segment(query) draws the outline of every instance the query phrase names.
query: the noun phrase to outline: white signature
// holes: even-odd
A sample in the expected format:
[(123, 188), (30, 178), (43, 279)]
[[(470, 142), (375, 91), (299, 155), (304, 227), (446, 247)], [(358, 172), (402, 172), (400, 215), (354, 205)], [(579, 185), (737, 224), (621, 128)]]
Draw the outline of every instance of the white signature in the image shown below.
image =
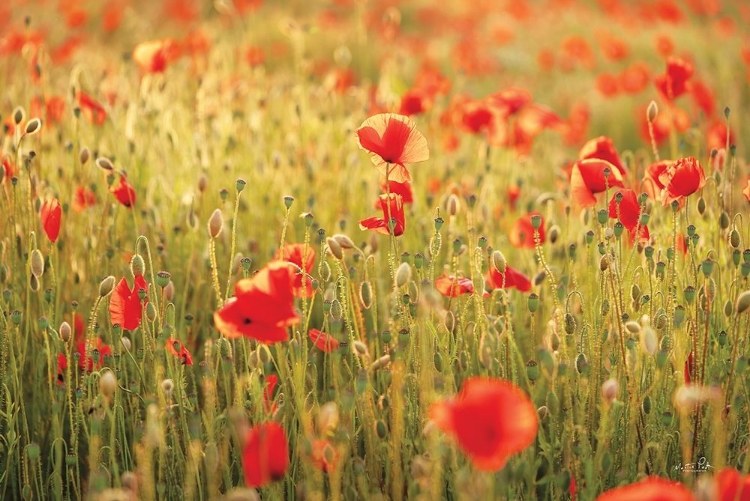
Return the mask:
[(697, 462), (693, 463), (688, 463), (684, 464), (680, 463), (674, 466), (674, 470), (677, 471), (697, 473), (700, 472), (705, 472), (709, 470), (714, 468), (710, 463), (705, 457), (700, 457)]

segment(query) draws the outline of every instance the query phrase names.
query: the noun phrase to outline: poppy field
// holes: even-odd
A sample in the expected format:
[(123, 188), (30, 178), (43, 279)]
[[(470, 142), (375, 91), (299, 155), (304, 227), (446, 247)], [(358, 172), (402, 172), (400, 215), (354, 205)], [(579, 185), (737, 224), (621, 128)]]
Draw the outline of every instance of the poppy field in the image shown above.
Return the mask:
[(438, 3), (425, 0), (11, 0), (0, 5), (0, 155), (0, 500), (409, 500), (750, 501), (750, 169), (746, 160), (750, 96), (750, 6), (739, 0), (448, 0)]

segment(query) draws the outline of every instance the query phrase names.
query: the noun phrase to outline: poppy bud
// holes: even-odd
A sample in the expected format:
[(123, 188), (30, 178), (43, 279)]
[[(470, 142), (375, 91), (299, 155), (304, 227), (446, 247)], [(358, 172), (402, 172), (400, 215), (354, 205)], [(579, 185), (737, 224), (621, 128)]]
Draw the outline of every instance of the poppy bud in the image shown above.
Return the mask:
[(561, 230), (559, 226), (557, 225), (553, 225), (550, 229), (547, 236), (551, 244), (555, 244), (557, 241), (560, 235)]
[(104, 171), (109, 173), (114, 171), (114, 167), (112, 163), (108, 158), (104, 157), (98, 157), (95, 162), (98, 167)]
[(398, 268), (395, 275), (395, 281), (398, 288), (402, 287), (411, 280), (412, 272), (411, 268), (409, 264), (404, 262)]
[(71, 327), (69, 323), (64, 321), (61, 324), (58, 331), (61, 339), (65, 342), (67, 343), (70, 339), (71, 337), (72, 331)]
[(100, 388), (100, 392), (108, 399), (112, 397), (118, 385), (117, 378), (113, 371), (109, 370), (101, 375), (99, 382)]
[(658, 114), (658, 107), (656, 102), (652, 100), (649, 104), (647, 110), (647, 118), (650, 123), (654, 122)]
[(134, 277), (143, 276), (145, 271), (145, 263), (142, 257), (138, 254), (134, 254), (131, 259), (130, 266), (131, 272)]
[(736, 302), (736, 310), (739, 315), (750, 309), (750, 290), (746, 290), (739, 295)]
[(130, 351), (132, 346), (130, 339), (126, 337), (122, 337), (121, 340), (120, 338), (121, 344), (126, 351)]
[(566, 313), (564, 321), (564, 329), (567, 334), (573, 334), (575, 331), (577, 326), (577, 322), (572, 314)]
[(343, 251), (341, 246), (337, 240), (329, 236), (326, 240), (327, 247), (330, 252), (336, 259), (341, 260), (343, 259)]
[(499, 250), (495, 250), (492, 255), (492, 261), (493, 265), (497, 271), (501, 273), (505, 273), (506, 269), (506, 260), (503, 254)]
[(698, 200), (697, 205), (697, 209), (700, 215), (704, 215), (706, 208), (706, 203), (704, 198), (700, 197)]
[(635, 334), (639, 332), (640, 332), (641, 326), (637, 322), (633, 321), (629, 321), (625, 323), (625, 325), (626, 329), (631, 333)]
[(30, 257), (30, 267), (32, 275), (38, 278), (44, 273), (44, 259), (40, 250), (36, 248), (32, 253)]
[(369, 370), (375, 370), (383, 368), (389, 365), (391, 360), (391, 359), (390, 355), (385, 355), (383, 356), (382, 356), (376, 360), (370, 365)]
[(603, 399), (610, 405), (616, 398), (619, 391), (619, 382), (615, 379), (611, 378), (606, 381), (602, 384), (601, 390)]
[(448, 198), (446, 202), (446, 210), (450, 216), (455, 216), (459, 212), (460, 206), (459, 199), (455, 194), (451, 194)]
[(368, 350), (366, 345), (360, 341), (356, 340), (352, 343), (352, 347), (357, 355), (365, 357), (369, 356)]
[(726, 230), (729, 226), (730, 224), (730, 220), (729, 216), (726, 211), (722, 211), (720, 215), (719, 222), (719, 226), (720, 226), (722, 230)]
[(740, 243), (740, 237), (739, 233), (735, 227), (735, 229), (734, 228), (730, 234), (730, 236), (729, 241), (731, 246), (735, 249), (739, 247)]
[(212, 214), (208, 222), (208, 228), (209, 234), (211, 238), (216, 239), (220, 235), (223, 228), (223, 216), (220, 209), (217, 208)]
[(80, 150), (79, 155), (79, 161), (81, 165), (85, 165), (88, 161), (90, 157), (90, 152), (88, 148), (84, 147)]
[(26, 135), (32, 135), (36, 133), (41, 127), (41, 120), (38, 118), (32, 118), (26, 125), (24, 133)]
[(331, 237), (336, 240), (336, 241), (342, 249), (353, 249), (355, 246), (351, 238), (346, 235), (342, 234), (336, 234)]
[(658, 346), (658, 340), (655, 331), (649, 326), (645, 326), (641, 332), (641, 342), (642, 346), (646, 352), (650, 355), (655, 354)]
[(110, 294), (114, 288), (115, 282), (115, 277), (110, 275), (101, 281), (99, 287), (99, 296), (103, 298)]
[(25, 112), (23, 108), (19, 106), (15, 108), (12, 115), (13, 119), (15, 125), (20, 125), (20, 124), (25, 118)]

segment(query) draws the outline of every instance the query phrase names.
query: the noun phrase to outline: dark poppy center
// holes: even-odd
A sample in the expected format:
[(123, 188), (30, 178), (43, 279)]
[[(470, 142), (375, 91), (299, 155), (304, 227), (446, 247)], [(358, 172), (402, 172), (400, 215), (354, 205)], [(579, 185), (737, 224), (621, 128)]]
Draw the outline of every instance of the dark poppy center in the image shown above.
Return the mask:
[(248, 325), (252, 324), (252, 320), (251, 319), (246, 317), (246, 318), (243, 319), (243, 323), (244, 325)]

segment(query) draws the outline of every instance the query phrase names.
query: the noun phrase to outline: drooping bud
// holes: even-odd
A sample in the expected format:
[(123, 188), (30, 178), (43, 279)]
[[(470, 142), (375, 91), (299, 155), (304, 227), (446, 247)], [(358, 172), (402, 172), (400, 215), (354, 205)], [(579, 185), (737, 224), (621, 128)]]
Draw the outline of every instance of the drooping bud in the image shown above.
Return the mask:
[(114, 288), (115, 282), (115, 277), (111, 275), (101, 281), (99, 287), (99, 296), (103, 298), (110, 294)]
[(351, 239), (351, 238), (346, 235), (342, 234), (334, 234), (331, 238), (335, 239), (341, 248), (347, 250), (352, 249), (356, 246)]
[(84, 147), (80, 150), (79, 155), (79, 161), (81, 165), (85, 165), (88, 161), (90, 157), (90, 152), (88, 148)]
[(455, 216), (459, 212), (460, 208), (460, 203), (458, 198), (455, 194), (451, 194), (448, 198), (446, 202), (446, 209), (447, 213), (451, 216)]
[(212, 214), (208, 222), (208, 229), (210, 237), (214, 239), (220, 235), (223, 228), (223, 216), (221, 210), (217, 208)]
[(104, 157), (98, 157), (95, 162), (98, 167), (104, 171), (109, 173), (114, 171), (114, 167), (112, 163), (108, 158)]
[(495, 250), (492, 255), (492, 261), (493, 265), (497, 271), (501, 273), (505, 273), (507, 263), (505, 258), (503, 254), (499, 250)]
[(26, 135), (32, 135), (39, 131), (41, 127), (41, 120), (38, 118), (32, 118), (26, 125), (24, 133)]
[(331, 237), (327, 237), (326, 242), (327, 246), (330, 252), (336, 259), (341, 260), (343, 259), (343, 251), (341, 246), (337, 240)]

